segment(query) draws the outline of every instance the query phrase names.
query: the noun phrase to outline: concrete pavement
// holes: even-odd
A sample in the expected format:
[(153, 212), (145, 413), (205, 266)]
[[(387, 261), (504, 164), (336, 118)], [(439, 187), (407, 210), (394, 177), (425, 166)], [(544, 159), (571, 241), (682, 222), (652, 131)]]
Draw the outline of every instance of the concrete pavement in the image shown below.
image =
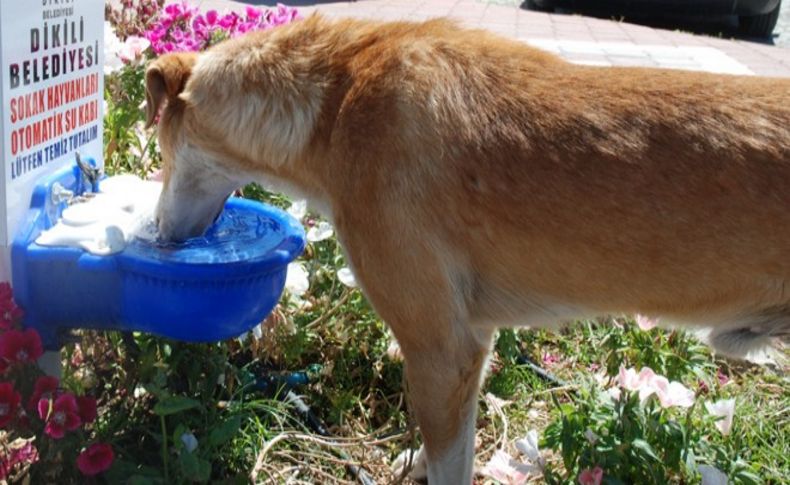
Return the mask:
[[(652, 66), (738, 74), (790, 77), (790, 50), (741, 40), (729, 40), (576, 15), (550, 14), (524, 10), (506, 0), (502, 4), (488, 3), (471, 0), (362, 0), (354, 2), (316, 2), (308, 0), (293, 0), (289, 5), (298, 6), (303, 15), (318, 11), (328, 16), (343, 16), (389, 20), (422, 20), (434, 17), (445, 16), (457, 19), (465, 25), (487, 29), (552, 51), (573, 62), (598, 65)], [(204, 9), (242, 10), (246, 3), (230, 0), (189, 0)], [(264, 0), (250, 0), (247, 4), (265, 6), (274, 2)]]

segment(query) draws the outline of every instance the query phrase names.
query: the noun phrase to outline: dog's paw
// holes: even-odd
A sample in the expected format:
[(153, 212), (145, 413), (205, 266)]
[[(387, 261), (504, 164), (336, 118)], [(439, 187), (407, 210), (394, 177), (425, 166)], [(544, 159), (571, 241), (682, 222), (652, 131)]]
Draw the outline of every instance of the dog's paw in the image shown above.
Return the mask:
[(396, 477), (402, 477), (405, 471), (408, 473), (408, 477), (413, 480), (425, 483), (427, 482), (427, 463), (425, 459), (425, 454), (422, 447), (418, 450), (405, 450), (399, 454), (393, 462), (391, 466), (393, 473)]

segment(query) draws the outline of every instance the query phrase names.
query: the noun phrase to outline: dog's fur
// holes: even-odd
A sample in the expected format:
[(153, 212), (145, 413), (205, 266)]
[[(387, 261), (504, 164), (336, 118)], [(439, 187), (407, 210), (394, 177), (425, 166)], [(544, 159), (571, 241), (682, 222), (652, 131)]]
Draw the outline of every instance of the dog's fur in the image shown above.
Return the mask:
[(790, 294), (784, 290), (790, 274), (790, 80), (637, 68), (601, 68), (572, 65), (548, 53), (480, 31), (463, 30), (445, 19), (419, 23), (381, 23), (355, 20), (333, 21), (316, 16), (289, 25), (225, 42), (204, 53), (161, 56), (146, 72), (149, 124), (161, 110), (159, 138), (165, 162), (163, 192), (157, 212), (162, 236), (178, 240), (202, 233), (235, 187), (252, 180), (268, 180), (306, 196), (331, 219), (362, 289), (399, 340), (405, 358), (412, 403), (427, 449), (429, 481), (434, 484), (471, 483), (476, 392), (495, 328), (499, 325), (545, 326), (574, 317), (636, 312), (710, 329), (710, 341), (727, 354), (744, 354), (790, 331)]

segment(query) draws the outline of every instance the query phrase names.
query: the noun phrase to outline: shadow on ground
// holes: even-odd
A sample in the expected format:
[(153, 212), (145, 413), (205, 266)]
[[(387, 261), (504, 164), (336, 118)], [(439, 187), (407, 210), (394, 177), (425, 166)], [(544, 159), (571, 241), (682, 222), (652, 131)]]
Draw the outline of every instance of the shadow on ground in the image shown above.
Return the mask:
[[(673, 30), (705, 35), (727, 39), (738, 39), (770, 45), (775, 45), (774, 39), (776, 36), (756, 38), (743, 36), (738, 31), (738, 19), (735, 15), (713, 16), (680, 16), (656, 14), (651, 15), (628, 13), (623, 14), (592, 10), (574, 10), (558, 9), (553, 13), (571, 15), (576, 14), (611, 20), (620, 21), (668, 30)], [(521, 9), (530, 10), (525, 1), (521, 6)]]

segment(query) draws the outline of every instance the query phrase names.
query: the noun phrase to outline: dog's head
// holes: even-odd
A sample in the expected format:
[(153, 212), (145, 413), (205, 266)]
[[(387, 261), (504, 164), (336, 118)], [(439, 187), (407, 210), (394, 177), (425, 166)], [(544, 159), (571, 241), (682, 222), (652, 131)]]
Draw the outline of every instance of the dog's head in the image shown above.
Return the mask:
[(162, 56), (151, 64), (146, 73), (147, 126), (151, 126), (159, 115), (160, 119), (158, 137), (163, 160), (163, 188), (156, 211), (156, 216), (160, 237), (169, 241), (180, 241), (202, 234), (222, 210), (225, 201), (231, 192), (246, 181), (223, 167), (225, 155), (211, 143), (210, 126), (203, 122), (192, 104), (186, 91), (193, 69), (199, 57), (193, 53), (179, 53)]

